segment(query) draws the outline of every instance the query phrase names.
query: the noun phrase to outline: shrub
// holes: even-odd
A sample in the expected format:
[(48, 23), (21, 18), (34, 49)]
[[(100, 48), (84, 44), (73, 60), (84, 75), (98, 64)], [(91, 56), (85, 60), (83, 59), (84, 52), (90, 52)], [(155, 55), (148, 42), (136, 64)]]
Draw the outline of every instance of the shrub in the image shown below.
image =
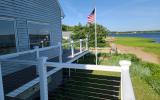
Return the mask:
[(157, 76), (152, 76), (147, 78), (146, 81), (159, 95), (160, 93), (160, 76), (159, 75)]
[(145, 79), (149, 77), (150, 75), (151, 77), (151, 72), (149, 68), (145, 68), (143, 67), (139, 64), (133, 63), (130, 70), (131, 74), (132, 77), (137, 76), (141, 78), (141, 79)]

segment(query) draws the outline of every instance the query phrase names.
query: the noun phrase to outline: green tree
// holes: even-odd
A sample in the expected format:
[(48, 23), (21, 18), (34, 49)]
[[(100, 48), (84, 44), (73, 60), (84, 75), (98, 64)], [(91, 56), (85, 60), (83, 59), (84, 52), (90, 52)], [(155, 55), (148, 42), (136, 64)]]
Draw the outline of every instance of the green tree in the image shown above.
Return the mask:
[(66, 25), (62, 25), (62, 31), (67, 31), (68, 29), (67, 30), (68, 26)]
[[(80, 24), (76, 25), (78, 26), (74, 26), (73, 31), (74, 34), (70, 37), (74, 40), (81, 39), (85, 39), (88, 35), (89, 39), (89, 46), (94, 47), (95, 43), (95, 28), (94, 24), (88, 25), (90, 26), (84, 25), (84, 26)], [(98, 24), (97, 25), (97, 39), (98, 47), (106, 46), (106, 44), (105, 39), (107, 35), (109, 32), (109, 30), (103, 26)]]
[(63, 23), (62, 27), (62, 31), (73, 31), (74, 26), (71, 26), (65, 25)]

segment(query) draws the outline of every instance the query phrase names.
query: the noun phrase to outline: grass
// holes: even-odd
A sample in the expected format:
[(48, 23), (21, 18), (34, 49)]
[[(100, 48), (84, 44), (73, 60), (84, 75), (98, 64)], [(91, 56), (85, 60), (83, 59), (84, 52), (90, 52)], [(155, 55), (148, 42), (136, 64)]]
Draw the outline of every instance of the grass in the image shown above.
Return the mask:
[[(159, 100), (160, 98), (160, 65), (158, 65), (150, 63), (144, 62), (139, 59), (135, 56), (130, 54), (123, 54), (114, 55), (110, 56), (109, 54), (101, 53), (97, 56), (102, 59), (99, 59), (99, 64), (102, 65), (119, 65), (119, 61), (122, 60), (128, 60), (132, 61), (132, 65), (130, 69), (131, 77), (134, 89), (135, 95), (137, 100)], [(93, 54), (92, 54), (85, 56), (85, 60), (81, 59), (80, 58), (79, 63), (94, 64), (95, 62), (95, 58)], [(93, 71), (93, 74), (100, 75), (107, 75), (116, 76), (120, 73), (110, 73), (106, 72), (104, 73), (97, 71)]]
[(159, 100), (160, 98), (160, 96), (155, 92), (151, 86), (150, 86), (143, 80), (137, 76), (138, 77), (134, 77), (132, 78), (132, 82), (133, 86), (135, 95), (137, 100)]
[(159, 59), (160, 57), (160, 44), (159, 43), (155, 43), (152, 39), (141, 38), (137, 38), (133, 37), (135, 38), (131, 37), (117, 37), (115, 43), (125, 45), (126, 46), (139, 47), (143, 48), (144, 51), (158, 55), (159, 55)]

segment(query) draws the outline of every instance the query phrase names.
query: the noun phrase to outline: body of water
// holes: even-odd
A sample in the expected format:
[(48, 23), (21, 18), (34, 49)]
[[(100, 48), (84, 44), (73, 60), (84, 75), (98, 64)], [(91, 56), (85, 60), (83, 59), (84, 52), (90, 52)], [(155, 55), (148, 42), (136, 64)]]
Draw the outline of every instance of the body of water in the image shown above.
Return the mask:
[(156, 33), (153, 32), (151, 33), (139, 33), (133, 34), (135, 33), (131, 34), (132, 33), (128, 34), (124, 33), (125, 34), (111, 34), (111, 36), (116, 37), (140, 37), (153, 39), (156, 43), (160, 43), (160, 32), (154, 32)]

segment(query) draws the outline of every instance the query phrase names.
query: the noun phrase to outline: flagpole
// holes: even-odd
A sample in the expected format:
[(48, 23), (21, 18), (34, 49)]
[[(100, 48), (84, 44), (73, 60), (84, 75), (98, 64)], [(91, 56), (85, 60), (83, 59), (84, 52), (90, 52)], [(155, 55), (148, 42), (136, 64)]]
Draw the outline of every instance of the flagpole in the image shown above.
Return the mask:
[(95, 44), (96, 56), (96, 66), (98, 64), (98, 60), (97, 49), (97, 31), (96, 20), (96, 16), (97, 18), (96, 13), (97, 13), (96, 10), (96, 6), (95, 9)]

